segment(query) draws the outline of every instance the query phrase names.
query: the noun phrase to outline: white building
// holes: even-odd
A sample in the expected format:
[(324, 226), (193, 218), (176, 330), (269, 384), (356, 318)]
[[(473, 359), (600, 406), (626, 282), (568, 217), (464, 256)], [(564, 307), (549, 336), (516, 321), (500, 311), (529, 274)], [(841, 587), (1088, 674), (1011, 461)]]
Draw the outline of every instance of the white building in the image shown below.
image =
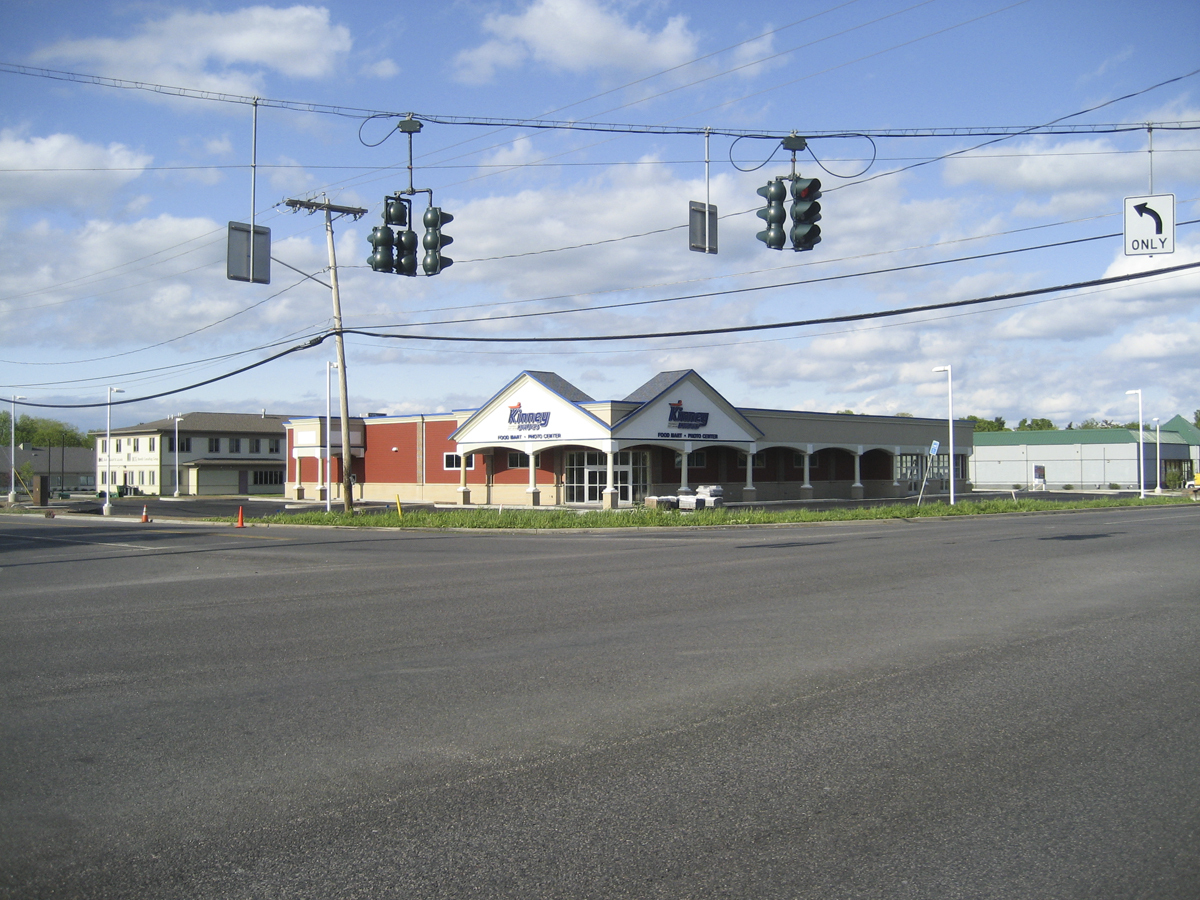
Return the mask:
[(195, 412), (182, 415), (178, 423), (178, 454), (175, 445), (176, 421), (171, 418), (111, 430), (111, 445), (103, 432), (96, 433), (96, 488), (102, 492), (107, 484), (126, 493), (174, 495), (178, 468), (180, 495), (283, 494), (286, 471), (286, 435), (283, 423), (288, 417), (276, 415)]
[[(974, 435), (974, 453), (970, 461), (971, 481), (976, 490), (1045, 489), (1139, 489), (1138, 465), (1139, 447), (1138, 431), (1122, 428), (1048, 431), (981, 432)], [(1154, 430), (1146, 429), (1144, 439), (1145, 486), (1152, 490), (1159, 482), (1164, 487), (1192, 478), (1200, 463), (1200, 430), (1179, 415), (1160, 427), (1161, 440), (1156, 443)]]

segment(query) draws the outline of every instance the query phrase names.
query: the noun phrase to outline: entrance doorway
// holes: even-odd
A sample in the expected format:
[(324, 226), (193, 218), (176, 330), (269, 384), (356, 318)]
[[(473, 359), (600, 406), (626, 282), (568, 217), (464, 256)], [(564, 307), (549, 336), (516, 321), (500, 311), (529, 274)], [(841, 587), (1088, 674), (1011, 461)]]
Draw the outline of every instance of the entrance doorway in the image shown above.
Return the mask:
[[(601, 504), (607, 477), (607, 454), (596, 451), (571, 451), (566, 453), (564, 478), (565, 502), (571, 504)], [(643, 501), (648, 493), (649, 455), (647, 451), (619, 451), (614, 456), (614, 468), (613, 477), (619, 505), (629, 505)]]

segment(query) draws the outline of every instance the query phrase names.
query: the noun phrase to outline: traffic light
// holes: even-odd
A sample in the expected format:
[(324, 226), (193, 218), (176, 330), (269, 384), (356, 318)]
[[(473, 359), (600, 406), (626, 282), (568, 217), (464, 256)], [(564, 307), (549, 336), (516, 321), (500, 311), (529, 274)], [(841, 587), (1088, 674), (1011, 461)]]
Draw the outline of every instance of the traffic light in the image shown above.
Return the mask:
[(421, 265), (427, 275), (435, 275), (452, 265), (453, 260), (441, 254), (441, 249), (453, 242), (453, 238), (441, 233), (441, 227), (453, 220), (453, 216), (444, 212), (438, 207), (429, 206), (425, 211), (422, 220), (426, 228), (422, 242), (425, 252)]
[(409, 222), (408, 207), (410, 201), (407, 201), (399, 195), (385, 197), (383, 216), (385, 225), (392, 226), (408, 226)]
[(418, 267), (417, 252), (419, 241), (414, 231), (409, 228), (398, 233), (395, 240), (396, 254), (395, 269), (396, 273), (408, 276), (416, 276)]
[(757, 215), (766, 221), (767, 228), (756, 235), (757, 239), (764, 242), (769, 249), (781, 250), (786, 240), (786, 233), (783, 226), (787, 216), (783, 203), (788, 193), (782, 179), (777, 178), (757, 190), (758, 194), (766, 199), (767, 207), (758, 210)]
[(374, 271), (390, 273), (394, 271), (393, 249), (394, 237), (392, 230), (387, 225), (374, 227), (368, 239), (374, 249), (368, 258), (368, 262)]
[(810, 250), (821, 241), (821, 228), (815, 223), (821, 219), (821, 205), (817, 201), (821, 196), (820, 183), (818, 179), (795, 178), (791, 184), (791, 194), (793, 201), (790, 213), (792, 224), (790, 238), (793, 249), (797, 251)]

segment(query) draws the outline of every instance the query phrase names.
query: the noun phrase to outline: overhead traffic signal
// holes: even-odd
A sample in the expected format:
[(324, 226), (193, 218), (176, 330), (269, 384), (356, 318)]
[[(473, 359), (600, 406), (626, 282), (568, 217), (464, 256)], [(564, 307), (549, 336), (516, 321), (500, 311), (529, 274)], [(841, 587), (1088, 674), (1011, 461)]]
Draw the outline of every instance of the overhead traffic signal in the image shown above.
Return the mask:
[(396, 273), (408, 276), (416, 276), (418, 267), (417, 250), (419, 243), (417, 236), (413, 229), (409, 228), (396, 234), (395, 243), (396, 252), (395, 269)]
[(385, 225), (392, 226), (409, 226), (409, 206), (411, 202), (398, 195), (385, 197), (383, 216)]
[(388, 226), (384, 225), (373, 228), (368, 240), (373, 249), (368, 259), (368, 263), (374, 271), (391, 273), (395, 269), (393, 256), (394, 234)]
[(454, 219), (453, 215), (444, 212), (438, 207), (430, 206), (425, 210), (422, 219), (426, 229), (422, 242), (425, 252), (421, 265), (427, 275), (435, 275), (452, 265), (453, 260), (441, 254), (442, 248), (453, 242), (453, 238), (441, 233), (441, 227)]
[(791, 184), (791, 194), (793, 201), (790, 212), (790, 216), (793, 224), (790, 233), (790, 238), (793, 249), (797, 251), (810, 250), (821, 241), (821, 228), (815, 223), (821, 219), (821, 205), (817, 201), (821, 196), (820, 183), (818, 179), (794, 178)]
[(769, 249), (781, 250), (786, 240), (784, 225), (787, 215), (784, 204), (787, 194), (787, 190), (782, 179), (777, 178), (757, 190), (758, 194), (766, 199), (767, 206), (757, 211), (757, 216), (765, 220), (767, 228), (756, 235), (757, 239), (764, 242)]

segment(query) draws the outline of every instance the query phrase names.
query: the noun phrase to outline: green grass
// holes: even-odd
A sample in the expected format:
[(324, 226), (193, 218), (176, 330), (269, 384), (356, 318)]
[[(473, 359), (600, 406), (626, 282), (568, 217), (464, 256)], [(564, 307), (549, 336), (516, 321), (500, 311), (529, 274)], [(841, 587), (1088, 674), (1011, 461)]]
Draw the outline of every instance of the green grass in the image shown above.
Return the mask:
[(331, 525), (357, 527), (469, 529), (473, 528), (518, 530), (580, 528), (634, 528), (724, 526), (827, 522), (979, 515), (1172, 504), (1189, 501), (1174, 497), (1140, 499), (1118, 498), (1059, 502), (1036, 499), (963, 501), (954, 506), (943, 503), (932, 503), (920, 506), (906, 504), (849, 508), (824, 511), (801, 509), (776, 510), (721, 508), (686, 512), (640, 508), (581, 511), (530, 508), (413, 510), (398, 516), (394, 509), (383, 513), (308, 512), (293, 515), (278, 514), (262, 518), (246, 518), (249, 523), (276, 524)]

